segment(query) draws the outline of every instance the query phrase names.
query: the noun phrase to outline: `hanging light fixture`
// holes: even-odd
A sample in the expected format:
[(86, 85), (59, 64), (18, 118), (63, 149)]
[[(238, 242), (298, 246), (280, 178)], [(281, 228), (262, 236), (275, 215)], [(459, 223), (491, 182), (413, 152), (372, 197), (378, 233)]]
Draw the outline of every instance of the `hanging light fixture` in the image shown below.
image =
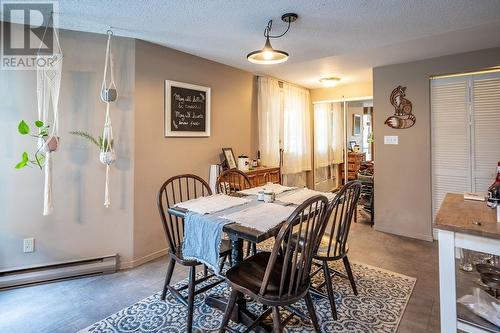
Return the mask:
[(337, 77), (324, 77), (326, 78), (321, 78), (319, 81), (323, 86), (328, 87), (335, 87), (339, 83), (341, 79)]
[(272, 20), (269, 21), (264, 31), (264, 37), (266, 37), (266, 42), (264, 47), (260, 50), (254, 51), (248, 54), (247, 57), (248, 61), (258, 64), (275, 64), (284, 62), (288, 59), (289, 55), (286, 51), (276, 50), (271, 46), (270, 39), (283, 37), (287, 33), (290, 28), (291, 23), (297, 20), (298, 15), (294, 13), (286, 13), (288, 14), (283, 14), (281, 18), (283, 22), (288, 23), (287, 30), (286, 28), (285, 32), (279, 35), (271, 35), (272, 24)]

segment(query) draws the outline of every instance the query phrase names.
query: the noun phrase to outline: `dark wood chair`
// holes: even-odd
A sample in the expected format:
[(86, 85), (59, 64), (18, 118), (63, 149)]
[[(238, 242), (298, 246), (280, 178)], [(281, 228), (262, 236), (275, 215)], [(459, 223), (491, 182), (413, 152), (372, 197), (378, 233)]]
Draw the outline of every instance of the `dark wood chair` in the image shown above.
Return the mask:
[[(318, 250), (314, 256), (315, 261), (313, 265), (320, 267), (310, 275), (314, 276), (322, 270), (326, 281), (314, 288), (316, 294), (326, 296), (317, 290), (326, 286), (327, 294), (331, 308), (333, 318), (337, 320), (337, 315), (332, 283), (332, 274), (341, 276), (349, 279), (352, 288), (355, 295), (358, 294), (355, 281), (350, 264), (347, 256), (349, 248), (347, 242), (351, 223), (356, 211), (361, 189), (361, 183), (356, 180), (348, 182), (337, 194), (335, 198), (330, 204), (328, 210), (328, 218), (329, 222), (325, 232), (321, 239)], [(342, 259), (347, 275), (333, 269), (328, 266), (328, 262), (334, 261)]]
[[(241, 171), (237, 169), (230, 169), (222, 172), (219, 176), (216, 182), (216, 188), (218, 193), (222, 193), (232, 195), (236, 193), (241, 190), (247, 189), (252, 187), (250, 179), (246, 174)], [(247, 250), (245, 255), (256, 254), (256, 244), (252, 242), (248, 242)]]
[(232, 290), (219, 332), (225, 332), (227, 328), (238, 294), (243, 293), (267, 307), (265, 311), (247, 328), (247, 332), (255, 328), (261, 322), (272, 313), (274, 332), (282, 332), (282, 327), (294, 316), (293, 312), (281, 322), (279, 307), (286, 307), (304, 298), (315, 332), (320, 331), (312, 299), (309, 291), (311, 266), (313, 256), (317, 249), (322, 235), (325, 230), (328, 205), (328, 200), (323, 195), (318, 195), (307, 200), (295, 210), (284, 223), (276, 237), (272, 252), (260, 252), (244, 260), (226, 272), (227, 281)]
[[(203, 265), (196, 261), (184, 259), (182, 253), (182, 246), (184, 231), (184, 221), (182, 218), (168, 214), (167, 209), (180, 202), (212, 194), (208, 184), (201, 178), (195, 175), (187, 174), (183, 174), (168, 179), (161, 187), (158, 193), (157, 199), (157, 203), (168, 246), (169, 260), (166, 277), (161, 299), (165, 300), (167, 289), (181, 303), (188, 307), (187, 326), (187, 332), (191, 332), (192, 328), (194, 299), (195, 295), (206, 291), (224, 281), (221, 279), (195, 291), (196, 284), (200, 283), (214, 276), (213, 274), (208, 275), (206, 266), (204, 264), (204, 277), (196, 280), (196, 266)], [(187, 285), (177, 289), (169, 285), (174, 269), (176, 263), (189, 267), (189, 281)], [(230, 258), (231, 246), (229, 240), (223, 240), (221, 247), (221, 268), (224, 263), (225, 259)], [(188, 295), (187, 299), (180, 294), (180, 291), (188, 288)]]

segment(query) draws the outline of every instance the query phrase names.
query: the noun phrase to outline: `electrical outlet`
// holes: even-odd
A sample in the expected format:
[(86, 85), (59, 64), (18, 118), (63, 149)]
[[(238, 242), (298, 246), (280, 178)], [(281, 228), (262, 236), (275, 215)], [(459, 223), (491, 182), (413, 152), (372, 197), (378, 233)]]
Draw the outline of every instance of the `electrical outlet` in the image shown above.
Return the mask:
[(384, 144), (388, 144), (397, 145), (398, 143), (398, 136), (384, 136)]
[(23, 241), (23, 252), (25, 253), (29, 253), (34, 252), (34, 238), (25, 238)]

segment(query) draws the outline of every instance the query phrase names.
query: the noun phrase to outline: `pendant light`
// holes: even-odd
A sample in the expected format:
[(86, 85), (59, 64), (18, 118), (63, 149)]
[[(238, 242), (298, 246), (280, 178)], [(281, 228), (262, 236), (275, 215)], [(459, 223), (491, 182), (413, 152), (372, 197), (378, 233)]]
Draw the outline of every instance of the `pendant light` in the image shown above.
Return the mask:
[(284, 62), (288, 59), (289, 55), (287, 52), (279, 50), (275, 50), (271, 45), (270, 39), (275, 38), (279, 38), (283, 36), (287, 33), (290, 28), (291, 23), (297, 20), (298, 15), (294, 13), (288, 13), (281, 16), (282, 22), (288, 23), (287, 29), (280, 35), (271, 35), (272, 24), (272, 20), (269, 21), (264, 31), (264, 37), (266, 37), (266, 41), (265, 45), (261, 50), (257, 50), (250, 53), (247, 56), (248, 61), (258, 64), (276, 64)]

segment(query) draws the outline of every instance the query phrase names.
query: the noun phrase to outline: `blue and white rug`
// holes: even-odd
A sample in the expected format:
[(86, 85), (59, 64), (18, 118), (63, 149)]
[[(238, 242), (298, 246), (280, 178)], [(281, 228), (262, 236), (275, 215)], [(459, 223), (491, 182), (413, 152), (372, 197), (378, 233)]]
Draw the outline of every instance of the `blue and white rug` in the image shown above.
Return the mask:
[[(334, 288), (338, 315), (338, 320), (333, 320), (328, 300), (313, 296), (316, 311), (322, 332), (395, 332), (401, 319), (416, 282), (415, 278), (363, 264), (353, 263), (352, 267), (356, 280), (358, 296), (354, 295), (348, 280), (338, 277), (332, 279)], [(185, 332), (187, 309), (168, 293), (166, 301), (160, 301), (160, 291), (80, 331), (80, 333), (100, 333), (159, 332), (164, 333)], [(218, 331), (223, 316), (222, 312), (212, 308), (205, 304), (205, 298), (209, 295), (222, 295), (228, 298), (230, 292), (226, 283), (222, 283), (216, 287), (195, 297), (193, 332), (214, 332)], [(285, 332), (313, 332), (311, 324), (303, 321), (296, 317), (296, 320), (291, 320), (285, 328)], [(261, 312), (261, 306), (253, 302), (248, 302), (249, 309), (257, 314)], [(293, 305), (307, 315), (307, 310), (303, 301)], [(245, 327), (231, 322), (231, 327), (243, 332)], [(185, 280), (178, 283), (177, 287), (186, 284)]]

